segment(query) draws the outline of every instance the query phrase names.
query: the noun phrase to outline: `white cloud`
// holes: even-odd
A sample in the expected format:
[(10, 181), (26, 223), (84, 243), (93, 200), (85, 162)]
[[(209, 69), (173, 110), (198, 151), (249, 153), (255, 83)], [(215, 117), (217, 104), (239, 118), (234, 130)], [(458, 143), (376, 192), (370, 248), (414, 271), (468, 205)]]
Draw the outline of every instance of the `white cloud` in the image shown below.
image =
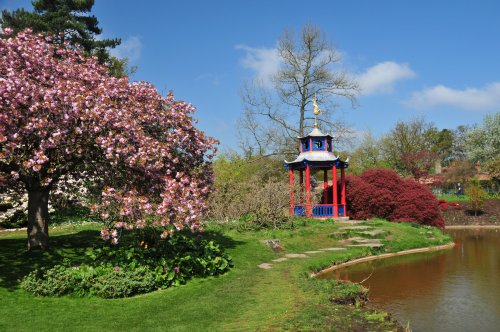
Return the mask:
[(401, 64), (394, 62), (388, 61), (377, 64), (361, 74), (355, 76), (360, 86), (362, 95), (389, 93), (393, 91), (395, 83), (400, 80), (413, 78), (416, 77), (416, 73), (410, 68), (408, 64)]
[(195, 76), (195, 81), (206, 81), (210, 82), (213, 86), (219, 86), (221, 82), (221, 78), (217, 75), (208, 73), (206, 74), (202, 74), (196, 77)]
[(132, 36), (124, 40), (123, 39), (121, 44), (115, 48), (110, 50), (111, 54), (119, 58), (124, 58), (124, 57), (128, 58), (129, 62), (132, 63), (138, 61), (141, 55), (142, 43), (138, 36)]
[(450, 106), (468, 110), (485, 110), (498, 109), (500, 104), (500, 82), (494, 82), (482, 88), (468, 88), (461, 90), (454, 89), (441, 85), (437, 86), (413, 93), (410, 99), (406, 104), (410, 107), (418, 109), (425, 109), (443, 106)]
[(245, 51), (245, 57), (240, 61), (243, 67), (253, 70), (255, 73), (255, 79), (261, 82), (266, 87), (272, 87), (272, 78), (280, 68), (281, 62), (276, 48), (255, 48), (244, 45), (237, 45), (236, 49)]

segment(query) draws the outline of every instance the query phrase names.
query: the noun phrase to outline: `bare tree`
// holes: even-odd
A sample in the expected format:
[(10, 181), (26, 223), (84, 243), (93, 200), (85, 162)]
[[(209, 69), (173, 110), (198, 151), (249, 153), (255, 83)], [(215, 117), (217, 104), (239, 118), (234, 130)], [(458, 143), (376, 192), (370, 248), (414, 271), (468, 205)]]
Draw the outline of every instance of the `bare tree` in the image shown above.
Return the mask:
[(246, 133), (243, 148), (252, 148), (255, 153), (264, 154), (286, 154), (292, 152), (290, 148), (296, 145), (292, 141), (295, 137), (305, 135), (313, 126), (313, 118), (310, 105), (315, 97), (323, 109), (323, 113), (318, 120), (323, 131), (334, 131), (336, 136), (340, 138), (346, 134), (347, 128), (341, 121), (334, 122), (332, 118), (332, 112), (337, 105), (337, 96), (349, 100), (354, 107), (358, 90), (358, 84), (343, 71), (336, 67), (340, 60), (339, 54), (320, 29), (314, 26), (308, 25), (303, 28), (299, 38), (295, 39), (293, 33), (287, 32), (280, 38), (277, 51), (281, 62), (281, 69), (272, 77), (273, 89), (268, 89), (260, 82), (247, 83), (243, 86), (241, 96), (245, 112), (239, 127)]

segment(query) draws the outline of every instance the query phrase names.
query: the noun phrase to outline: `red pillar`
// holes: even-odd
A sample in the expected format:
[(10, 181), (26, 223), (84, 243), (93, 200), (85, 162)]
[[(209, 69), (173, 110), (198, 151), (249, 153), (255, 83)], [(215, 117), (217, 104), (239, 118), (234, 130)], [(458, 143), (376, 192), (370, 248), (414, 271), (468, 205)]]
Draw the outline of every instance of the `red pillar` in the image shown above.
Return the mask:
[(324, 173), (324, 182), (323, 199), (323, 204), (327, 204), (327, 198), (328, 180), (327, 171), (325, 168)]
[(332, 189), (333, 193), (331, 194), (333, 195), (332, 199), (334, 211), (334, 217), (338, 217), (338, 201), (337, 182), (337, 171), (335, 163), (332, 168)]
[(290, 190), (290, 216), (293, 216), (294, 214), (294, 177), (293, 170), (291, 169), (289, 169)]
[(344, 211), (344, 217), (348, 216), (347, 215), (346, 202), (346, 191), (345, 174), (345, 170), (342, 166), (341, 171), (341, 204), (343, 205)]
[(299, 204), (301, 205), (305, 205), (304, 202), (304, 181), (303, 170), (300, 170), (300, 177), (299, 182), (300, 180), (299, 189)]
[(312, 213), (311, 204), (311, 195), (310, 188), (311, 190), (310, 181), (310, 166), (308, 165), (306, 165), (306, 215), (307, 217), (311, 217)]

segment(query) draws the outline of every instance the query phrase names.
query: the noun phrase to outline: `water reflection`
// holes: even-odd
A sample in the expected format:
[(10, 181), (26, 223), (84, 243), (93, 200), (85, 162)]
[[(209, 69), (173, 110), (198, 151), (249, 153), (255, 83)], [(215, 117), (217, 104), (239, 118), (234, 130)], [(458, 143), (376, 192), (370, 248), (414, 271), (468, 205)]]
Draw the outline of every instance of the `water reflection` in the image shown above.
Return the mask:
[(500, 331), (500, 229), (467, 230), (452, 230), (446, 231), (455, 238), (456, 245), (453, 249), (435, 253), (404, 256), (362, 264), (339, 271), (335, 271), (327, 277), (360, 282), (364, 280), (363, 285), (370, 289), (370, 300), (374, 305), (390, 312), (403, 323), (410, 321), (413, 331)]

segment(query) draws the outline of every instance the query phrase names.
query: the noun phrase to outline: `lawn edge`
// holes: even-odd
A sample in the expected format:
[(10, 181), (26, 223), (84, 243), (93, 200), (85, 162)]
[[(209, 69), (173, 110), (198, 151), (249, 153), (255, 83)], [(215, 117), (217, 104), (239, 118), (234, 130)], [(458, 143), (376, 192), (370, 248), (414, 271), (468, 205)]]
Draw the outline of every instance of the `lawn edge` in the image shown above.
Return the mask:
[(453, 225), (445, 226), (445, 229), (480, 229), (478, 228), (487, 229), (500, 229), (500, 225), (483, 225), (477, 224), (479, 225)]
[(370, 261), (389, 258), (404, 255), (420, 253), (431, 252), (449, 249), (453, 248), (456, 244), (452, 241), (451, 243), (439, 246), (425, 247), (405, 250), (393, 253), (389, 253), (359, 258), (346, 262), (339, 264), (333, 265), (316, 273), (312, 273), (308, 276), (311, 278), (315, 278), (323, 275), (335, 270), (354, 265)]

